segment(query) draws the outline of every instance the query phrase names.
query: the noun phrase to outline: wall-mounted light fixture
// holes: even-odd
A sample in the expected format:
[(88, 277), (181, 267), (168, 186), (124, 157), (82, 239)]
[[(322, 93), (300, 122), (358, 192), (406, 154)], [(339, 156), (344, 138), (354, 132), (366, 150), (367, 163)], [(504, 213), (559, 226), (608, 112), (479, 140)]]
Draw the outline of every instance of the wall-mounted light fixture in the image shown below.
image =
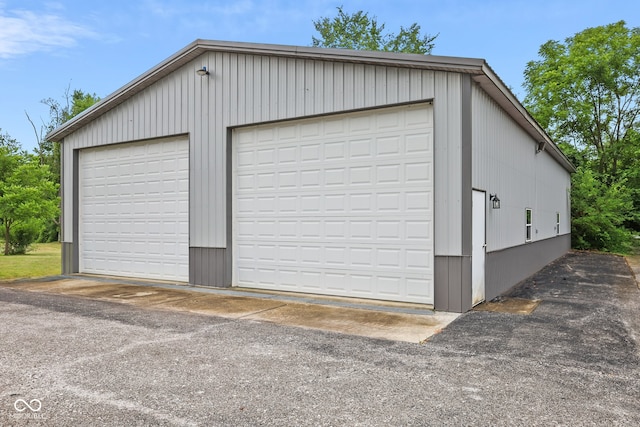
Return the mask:
[(545, 150), (546, 145), (546, 141), (542, 141), (538, 142), (536, 150), (536, 154), (537, 154)]
[(497, 195), (498, 194), (490, 194), (489, 200), (492, 202), (492, 208), (495, 209), (500, 209), (500, 200)]
[(209, 75), (209, 71), (207, 70), (206, 66), (201, 67), (203, 68), (197, 70), (196, 72), (199, 76), (203, 77), (201, 76)]

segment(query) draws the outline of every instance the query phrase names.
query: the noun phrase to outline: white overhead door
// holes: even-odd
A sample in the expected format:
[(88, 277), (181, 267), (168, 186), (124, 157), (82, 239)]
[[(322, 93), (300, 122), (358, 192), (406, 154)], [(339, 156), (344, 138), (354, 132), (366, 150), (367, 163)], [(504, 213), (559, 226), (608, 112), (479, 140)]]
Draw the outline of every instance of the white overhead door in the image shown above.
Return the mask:
[(188, 267), (189, 238), (188, 233), (189, 148), (186, 137), (145, 142), (121, 144), (80, 150), (79, 159), (79, 185), (80, 193), (79, 232), (80, 272), (167, 280), (188, 281), (189, 272)]
[(236, 129), (233, 140), (233, 186), (234, 192), (233, 221), (234, 286), (433, 304), (433, 116), (431, 106), (422, 104)]

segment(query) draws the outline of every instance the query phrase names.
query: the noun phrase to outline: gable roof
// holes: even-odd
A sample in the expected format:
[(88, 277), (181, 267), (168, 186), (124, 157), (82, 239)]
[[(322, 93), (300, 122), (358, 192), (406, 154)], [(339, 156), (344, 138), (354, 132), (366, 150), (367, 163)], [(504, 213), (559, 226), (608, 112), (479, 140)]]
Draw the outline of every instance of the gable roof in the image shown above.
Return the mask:
[(470, 74), (483, 90), (494, 100), (528, 133), (537, 141), (544, 144), (551, 156), (570, 172), (576, 171), (574, 167), (546, 133), (483, 59), (385, 52), (361, 51), (323, 48), (206, 40), (198, 39), (170, 57), (106, 97), (82, 113), (55, 129), (46, 136), (47, 140), (59, 141), (104, 113), (114, 108), (197, 57), (207, 52), (220, 52), (270, 56), (377, 65), (462, 73)]

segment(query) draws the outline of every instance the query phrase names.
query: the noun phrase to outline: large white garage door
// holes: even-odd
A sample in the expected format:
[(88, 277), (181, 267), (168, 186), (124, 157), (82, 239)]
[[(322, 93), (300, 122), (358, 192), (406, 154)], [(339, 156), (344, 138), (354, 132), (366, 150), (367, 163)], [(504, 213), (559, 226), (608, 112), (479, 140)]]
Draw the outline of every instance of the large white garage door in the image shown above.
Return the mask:
[(234, 286), (433, 304), (433, 126), (431, 105), (416, 105), (245, 128), (235, 130), (233, 142), (234, 234)]
[(183, 137), (140, 143), (121, 144), (81, 150), (79, 157), (79, 172), (80, 206), (79, 218), (80, 258), (80, 271), (88, 273), (182, 281), (188, 281), (188, 254), (189, 248), (188, 225), (188, 198), (189, 180), (188, 141)]

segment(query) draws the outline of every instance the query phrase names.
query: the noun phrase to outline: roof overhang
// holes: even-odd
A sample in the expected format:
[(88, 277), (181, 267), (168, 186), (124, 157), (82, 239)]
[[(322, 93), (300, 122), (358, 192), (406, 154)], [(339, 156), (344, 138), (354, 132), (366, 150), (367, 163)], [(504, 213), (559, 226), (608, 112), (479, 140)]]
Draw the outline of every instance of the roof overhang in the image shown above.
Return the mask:
[(178, 52), (103, 99), (74, 118), (49, 133), (46, 138), (52, 141), (60, 141), (97, 117), (114, 108), (179, 68), (205, 53), (210, 52), (240, 53), (258, 55), (375, 65), (454, 72), (470, 74), (477, 83), (521, 126), (538, 142), (544, 141), (548, 143), (551, 155), (569, 171), (576, 170), (550, 138), (531, 116), (483, 59), (467, 58), (427, 55), (323, 48), (204, 40), (198, 39)]

